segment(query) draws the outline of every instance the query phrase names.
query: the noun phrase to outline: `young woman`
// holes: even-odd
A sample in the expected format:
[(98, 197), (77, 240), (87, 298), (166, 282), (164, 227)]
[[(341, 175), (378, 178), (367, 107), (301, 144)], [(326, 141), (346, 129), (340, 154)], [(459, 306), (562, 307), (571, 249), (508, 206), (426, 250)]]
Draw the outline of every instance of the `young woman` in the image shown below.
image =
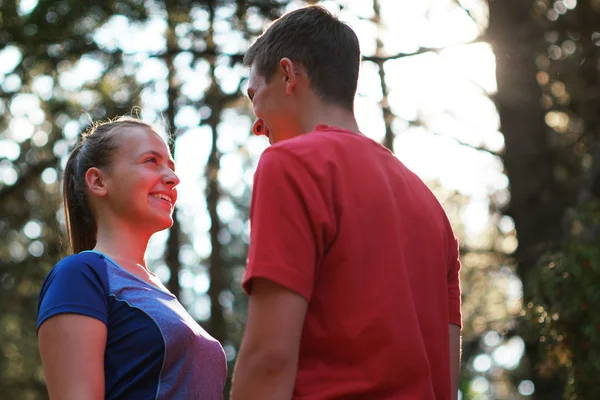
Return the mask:
[(179, 182), (167, 144), (150, 125), (133, 118), (122, 118), (93, 127), (83, 138), (69, 157), (64, 174), (64, 208), (72, 254), (59, 262), (48, 275), (41, 289), (38, 320), (38, 340), (50, 399), (222, 399), (226, 375), (226, 359), (222, 346), (199, 326), (161, 282), (146, 266), (144, 256), (149, 239), (156, 232), (169, 228), (173, 224), (172, 213), (177, 197), (176, 187)]

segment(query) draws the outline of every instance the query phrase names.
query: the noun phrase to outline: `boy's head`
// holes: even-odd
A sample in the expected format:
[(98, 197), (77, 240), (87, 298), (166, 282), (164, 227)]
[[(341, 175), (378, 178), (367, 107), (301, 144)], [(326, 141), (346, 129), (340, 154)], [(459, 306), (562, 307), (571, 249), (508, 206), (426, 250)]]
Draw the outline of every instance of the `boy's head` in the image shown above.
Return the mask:
[(264, 93), (260, 102), (272, 104), (254, 104), (257, 117), (261, 119), (273, 130), (278, 122), (269, 120), (269, 115), (259, 115), (260, 111), (268, 112), (278, 108), (278, 114), (294, 111), (290, 105), (286, 106), (282, 92), (291, 91), (285, 81), (285, 74), (297, 75), (301, 73), (307, 78), (308, 88), (320, 99), (326, 103), (338, 106), (352, 113), (361, 58), (358, 39), (353, 30), (320, 6), (309, 6), (286, 14), (277, 20), (252, 44), (244, 58), (244, 64), (250, 68), (249, 96), (251, 97), (263, 87), (271, 87), (269, 93)]

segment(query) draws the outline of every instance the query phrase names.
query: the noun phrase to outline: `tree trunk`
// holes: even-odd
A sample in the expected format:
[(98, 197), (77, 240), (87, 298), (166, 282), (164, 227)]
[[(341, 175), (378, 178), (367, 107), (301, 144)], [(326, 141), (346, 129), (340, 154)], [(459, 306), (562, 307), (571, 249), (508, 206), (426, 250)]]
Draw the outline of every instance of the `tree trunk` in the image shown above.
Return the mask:
[[(210, 233), (211, 251), (209, 259), (209, 268), (210, 284), (208, 292), (211, 302), (210, 333), (223, 344), (227, 339), (227, 329), (222, 307), (220, 303), (219, 298), (225, 287), (223, 276), (224, 261), (222, 255), (222, 248), (219, 238), (222, 224), (217, 210), (220, 197), (220, 191), (218, 179), (218, 173), (220, 166), (220, 154), (217, 147), (218, 135), (217, 127), (220, 120), (221, 112), (224, 105), (222, 101), (223, 95), (220, 91), (218, 83), (214, 74), (216, 61), (216, 57), (209, 57), (211, 78), (211, 84), (206, 94), (206, 104), (211, 108), (211, 115), (208, 120), (212, 133), (212, 142), (205, 173), (206, 177), (206, 202), (211, 221)], [(209, 30), (206, 41), (208, 49), (217, 50), (213, 39), (214, 29), (215, 5), (209, 3), (210, 23)]]
[[(525, 305), (529, 300), (526, 283), (528, 272), (534, 266), (543, 249), (549, 244), (561, 241), (562, 235), (561, 220), (566, 209), (572, 202), (572, 196), (565, 192), (555, 177), (555, 159), (548, 142), (548, 128), (545, 124), (545, 112), (541, 106), (541, 91), (536, 79), (537, 72), (536, 59), (537, 54), (545, 51), (544, 32), (542, 28), (532, 16), (532, 0), (490, 0), (490, 21), (487, 35), (496, 55), (498, 92), (494, 99), (499, 113), (506, 150), (503, 159), (511, 190), (511, 201), (506, 213), (514, 219), (519, 245), (516, 255), (518, 264), (517, 273), (523, 281)], [(531, 376), (535, 386), (535, 399), (556, 400), (562, 399), (564, 384), (563, 376), (542, 376), (535, 367)], [(534, 367), (540, 362), (537, 342), (526, 344), (526, 355)]]
[[(176, 0), (170, 0), (167, 4), (167, 52), (165, 57), (165, 61), (168, 69), (168, 87), (167, 91), (168, 99), (168, 105), (166, 113), (169, 135), (169, 145), (172, 156), (175, 152), (175, 140), (177, 128), (175, 124), (176, 104), (178, 88), (175, 78), (176, 71), (173, 61), (177, 51), (177, 45), (175, 31), (175, 24), (173, 12), (176, 12)], [(181, 264), (179, 260), (179, 253), (181, 245), (181, 230), (177, 215), (177, 208), (175, 207), (173, 211), (173, 224), (170, 229), (166, 247), (165, 261), (171, 272), (170, 278), (168, 284), (168, 288), (175, 296), (179, 297), (181, 289), (179, 279), (179, 273), (181, 269)]]

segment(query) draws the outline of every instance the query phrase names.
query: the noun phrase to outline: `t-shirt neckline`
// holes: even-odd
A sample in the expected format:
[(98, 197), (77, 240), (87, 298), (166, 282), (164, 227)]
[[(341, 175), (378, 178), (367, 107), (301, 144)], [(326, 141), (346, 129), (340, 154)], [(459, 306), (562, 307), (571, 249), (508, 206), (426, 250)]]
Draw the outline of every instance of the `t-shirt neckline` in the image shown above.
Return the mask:
[(347, 129), (344, 129), (334, 125), (319, 124), (315, 126), (314, 131), (340, 131), (345, 132), (352, 133), (356, 134), (357, 133)]
[(313, 130), (314, 131), (333, 131), (346, 133), (361, 137), (366, 137), (367, 136), (360, 132), (356, 132), (351, 130), (342, 128), (334, 125), (318, 124), (318, 126), (317, 124)]
[(159, 287), (149, 283), (129, 271), (123, 267), (110, 257), (102, 252), (94, 250), (85, 250), (80, 253), (90, 252), (88, 253), (94, 253), (106, 259), (110, 262), (115, 266), (130, 276), (134, 279), (149, 287), (158, 291), (161, 293), (166, 294), (170, 296), (175, 297), (175, 295), (168, 291), (163, 290)]

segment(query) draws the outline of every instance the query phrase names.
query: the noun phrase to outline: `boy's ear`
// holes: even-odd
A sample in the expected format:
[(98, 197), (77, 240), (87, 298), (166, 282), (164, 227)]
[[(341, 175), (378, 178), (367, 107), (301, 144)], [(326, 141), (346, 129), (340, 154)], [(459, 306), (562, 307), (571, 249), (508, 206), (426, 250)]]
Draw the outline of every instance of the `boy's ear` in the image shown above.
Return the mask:
[(102, 171), (96, 167), (92, 167), (87, 170), (85, 176), (85, 180), (88, 191), (92, 194), (101, 197), (107, 195), (108, 189), (106, 183), (106, 178)]
[(280, 66), (281, 74), (285, 84), (285, 90), (286, 94), (290, 95), (298, 83), (298, 74), (301, 72), (298, 63), (294, 63), (293, 61), (286, 57), (280, 60)]

